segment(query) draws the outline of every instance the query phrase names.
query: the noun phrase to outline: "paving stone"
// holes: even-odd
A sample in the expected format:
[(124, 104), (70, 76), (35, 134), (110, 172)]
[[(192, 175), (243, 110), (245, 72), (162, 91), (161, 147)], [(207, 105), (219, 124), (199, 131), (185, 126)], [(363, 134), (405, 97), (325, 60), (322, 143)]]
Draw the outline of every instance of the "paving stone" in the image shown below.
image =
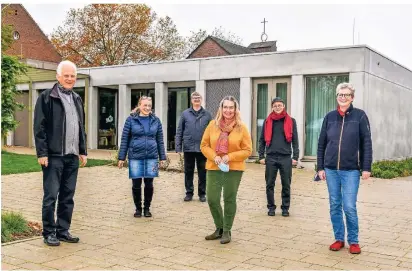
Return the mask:
[[(330, 223), (327, 187), (324, 182), (312, 183), (313, 172), (293, 169), (292, 204), (290, 209), (291, 217), (283, 218), (278, 209), (275, 217), (267, 217), (263, 166), (249, 163), (238, 192), (237, 213), (232, 230), (232, 242), (223, 246), (217, 241), (205, 241), (204, 237), (215, 229), (208, 205), (195, 200), (191, 202), (183, 202), (184, 190), (184, 175), (180, 173), (162, 172), (155, 182), (155, 192), (152, 204), (153, 218), (133, 218), (134, 205), (131, 195), (131, 183), (127, 176), (127, 171), (108, 166), (80, 169), (77, 186), (71, 232), (82, 240), (77, 244), (62, 243), (60, 247), (48, 247), (39, 239), (2, 246), (2, 269), (80, 269), (84, 270), (99, 269), (123, 270), (140, 269), (209, 269), (242, 270), (279, 269), (287, 270), (310, 269), (412, 269), (412, 227), (410, 197), (412, 193), (411, 179), (361, 181), (358, 199), (360, 230), (359, 237), (363, 253), (359, 255), (348, 254), (347, 249), (332, 253), (328, 248), (333, 241), (333, 231)], [(42, 178), (41, 172), (2, 176), (2, 209), (19, 211), (27, 218), (41, 223), (42, 188), (38, 185)], [(280, 186), (276, 186), (275, 201), (280, 204)], [(381, 198), (385, 198), (385, 205), (381, 204)]]

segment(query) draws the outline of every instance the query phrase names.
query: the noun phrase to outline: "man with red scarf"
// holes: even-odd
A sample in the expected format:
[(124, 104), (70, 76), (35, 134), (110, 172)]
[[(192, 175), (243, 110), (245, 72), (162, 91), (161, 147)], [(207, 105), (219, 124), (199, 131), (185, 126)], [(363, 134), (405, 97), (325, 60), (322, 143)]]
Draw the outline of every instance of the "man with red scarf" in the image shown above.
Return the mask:
[(260, 163), (266, 165), (266, 169), (265, 173), (268, 214), (270, 216), (274, 216), (276, 207), (274, 197), (274, 189), (278, 169), (280, 173), (282, 186), (282, 216), (286, 217), (289, 216), (290, 198), (290, 188), (292, 172), (292, 166), (297, 164), (299, 153), (299, 148), (296, 121), (287, 114), (284, 101), (281, 98), (277, 97), (272, 100), (272, 111), (267, 118), (264, 123), (259, 143), (259, 157)]

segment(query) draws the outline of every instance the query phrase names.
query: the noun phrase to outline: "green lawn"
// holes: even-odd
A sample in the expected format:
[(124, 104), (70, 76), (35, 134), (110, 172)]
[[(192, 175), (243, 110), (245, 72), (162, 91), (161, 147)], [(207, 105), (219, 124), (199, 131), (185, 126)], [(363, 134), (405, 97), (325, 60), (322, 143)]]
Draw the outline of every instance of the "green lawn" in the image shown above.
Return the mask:
[[(37, 161), (37, 157), (34, 155), (27, 155), (11, 153), (3, 151), (1, 153), (1, 175), (5, 175), (22, 173), (33, 172), (37, 172), (41, 171), (41, 168)], [(90, 167), (97, 166), (107, 165), (111, 163), (111, 161), (107, 160), (88, 159), (86, 167)]]

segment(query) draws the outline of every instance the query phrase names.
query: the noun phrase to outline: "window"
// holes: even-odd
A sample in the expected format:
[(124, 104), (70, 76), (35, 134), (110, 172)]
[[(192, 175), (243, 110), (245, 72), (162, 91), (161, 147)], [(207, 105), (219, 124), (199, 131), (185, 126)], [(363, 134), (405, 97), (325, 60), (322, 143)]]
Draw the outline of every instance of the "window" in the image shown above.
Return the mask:
[(20, 34), (16, 31), (14, 31), (13, 34), (13, 39), (15, 40), (19, 40), (20, 38)]
[(257, 133), (256, 137), (258, 140), (256, 141), (258, 144), (260, 136), (263, 128), (264, 122), (268, 114), (268, 84), (258, 84), (257, 87)]
[(336, 86), (340, 83), (349, 81), (349, 75), (325, 75), (321, 76), (310, 76), (306, 77), (306, 107), (305, 138), (305, 156), (317, 156), (317, 145), (324, 116), (330, 111), (335, 110), (337, 105), (336, 98)]

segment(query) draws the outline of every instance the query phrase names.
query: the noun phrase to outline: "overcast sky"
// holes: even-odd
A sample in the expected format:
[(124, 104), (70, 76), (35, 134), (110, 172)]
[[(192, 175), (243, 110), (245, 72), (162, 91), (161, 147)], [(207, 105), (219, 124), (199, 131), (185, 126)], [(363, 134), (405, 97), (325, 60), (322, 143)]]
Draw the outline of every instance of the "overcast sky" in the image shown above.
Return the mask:
[[(146, 2), (160, 16), (169, 15), (176, 24), (181, 35), (186, 36), (200, 28), (212, 31), (216, 27), (220, 26), (242, 38), (244, 45), (260, 41), (260, 37), (263, 30), (263, 18), (267, 19), (266, 30), (269, 40), (278, 40), (278, 51), (297, 49), (305, 49), (349, 45), (353, 45), (353, 22), (355, 17), (355, 44), (367, 44), (381, 53), (412, 70), (412, 5), (309, 5), (252, 5), (242, 4), (238, 5), (186, 4), (153, 4)], [(58, 26), (62, 24), (69, 9), (82, 7), (86, 4), (77, 3), (69, 4), (33, 4), (25, 3), (25, 7), (43, 30), (48, 35)]]

